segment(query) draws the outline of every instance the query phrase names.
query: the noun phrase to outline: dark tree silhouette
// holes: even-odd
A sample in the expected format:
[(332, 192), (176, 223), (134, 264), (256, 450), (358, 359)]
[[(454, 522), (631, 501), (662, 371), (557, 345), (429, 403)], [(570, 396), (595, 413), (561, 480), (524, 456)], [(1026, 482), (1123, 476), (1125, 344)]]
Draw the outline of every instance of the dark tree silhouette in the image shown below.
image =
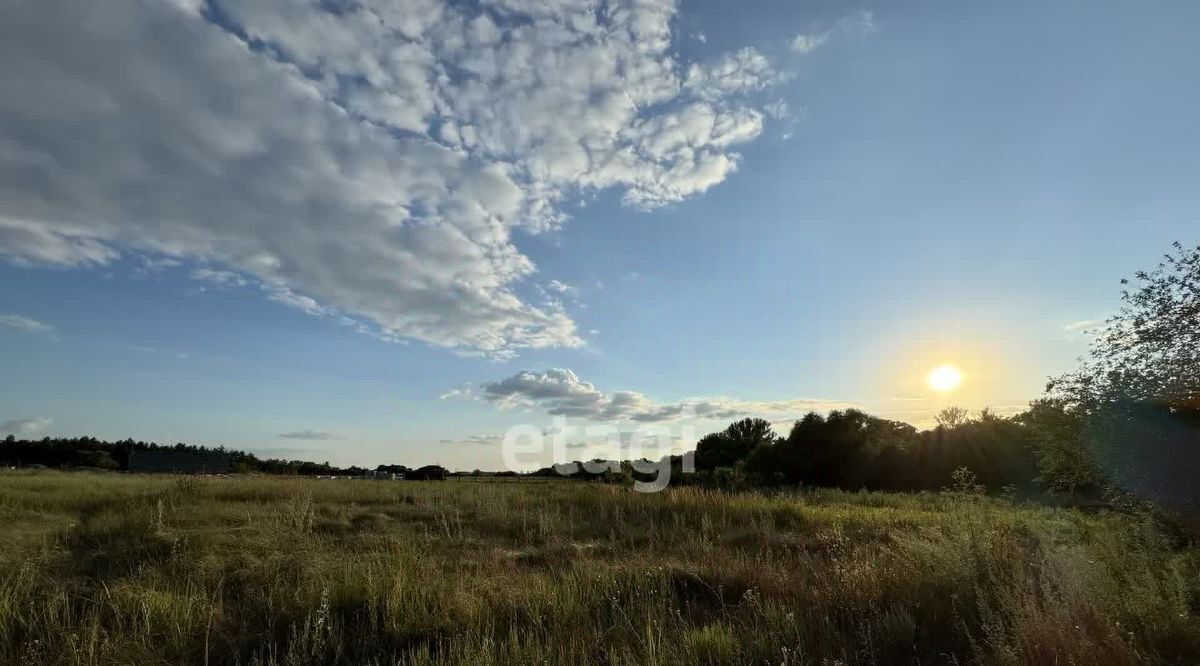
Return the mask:
[(955, 406), (951, 406), (942, 410), (935, 416), (935, 420), (938, 426), (946, 428), (954, 428), (966, 423), (969, 419), (969, 413), (966, 409)]
[[(355, 466), (340, 468), (327, 462), (319, 463), (298, 460), (260, 459), (251, 453), (218, 447), (208, 447), (179, 443), (172, 445), (161, 445), (128, 439), (110, 443), (91, 437), (65, 438), (43, 438), (39, 440), (23, 440), (11, 435), (0, 441), (0, 466), (17, 466), (40, 465), (53, 468), (128, 470), (130, 455), (148, 451), (162, 450), (197, 453), (219, 452), (228, 454), (232, 459), (233, 471), (241, 473), (252, 472), (272, 474), (310, 476), (327, 475), (350, 476), (362, 475), (366, 470)], [(380, 465), (378, 469), (406, 471), (406, 466)], [(426, 476), (436, 477), (430, 465), (426, 470)], [(443, 468), (438, 467), (442, 477), (447, 473)]]
[(1194, 480), (1200, 477), (1200, 246), (1188, 250), (1178, 242), (1154, 271), (1137, 273), (1133, 281), (1123, 280), (1122, 307), (1096, 334), (1088, 353), (1077, 370), (1052, 380), (1047, 387), (1049, 397), (1080, 422), (1082, 450), (1074, 453), (1073, 458), (1092, 461), (1114, 486), (1178, 510), (1200, 513), (1200, 501)]
[(711, 470), (721, 467), (733, 467), (759, 445), (772, 443), (777, 437), (768, 421), (760, 418), (749, 418), (733, 423), (722, 432), (707, 435), (697, 443), (695, 463), (698, 470)]
[(1085, 408), (1096, 408), (1105, 404), (1130, 401), (1156, 403), (1178, 408), (1200, 408), (1200, 246), (1187, 250), (1176, 242), (1174, 254), (1165, 255), (1163, 262), (1152, 272), (1137, 272), (1134, 286), (1129, 279), (1123, 280), (1122, 307), (1097, 333), (1086, 358), (1078, 370), (1051, 381), (1049, 388), (1052, 394)]

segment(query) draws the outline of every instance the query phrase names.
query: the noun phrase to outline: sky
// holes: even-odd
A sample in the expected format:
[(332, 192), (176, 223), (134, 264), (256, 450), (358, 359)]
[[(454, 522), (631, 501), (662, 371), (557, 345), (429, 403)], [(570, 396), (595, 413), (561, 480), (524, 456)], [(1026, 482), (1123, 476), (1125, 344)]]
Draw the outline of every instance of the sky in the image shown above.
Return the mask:
[[(678, 451), (736, 418), (763, 416), (780, 429), (807, 411), (852, 407), (924, 427), (948, 404), (1014, 414), (1086, 350), (1087, 330), (1119, 307), (1120, 278), (1153, 266), (1174, 241), (1197, 242), (1200, 162), (1200, 41), (1193, 38), (1200, 8), (1195, 2), (703, 2), (660, 0), (401, 0), (15, 0), (0, 7), (0, 432), (232, 446), (268, 456), (364, 465), (438, 463), (454, 469), (503, 468), (502, 439), (515, 426), (566, 433), (569, 458), (619, 453), (647, 427), (660, 428)], [(935, 393), (924, 377), (941, 363), (961, 369), (962, 386)], [(554, 452), (529, 453), (519, 468), (548, 463)]]

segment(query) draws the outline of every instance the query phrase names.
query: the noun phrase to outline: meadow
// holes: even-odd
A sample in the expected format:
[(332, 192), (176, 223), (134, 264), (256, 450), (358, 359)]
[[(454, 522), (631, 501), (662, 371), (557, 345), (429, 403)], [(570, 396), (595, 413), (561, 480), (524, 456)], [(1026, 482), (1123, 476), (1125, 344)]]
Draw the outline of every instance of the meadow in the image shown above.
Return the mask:
[(198, 478), (43, 472), (0, 472), (0, 664), (875, 664), (1200, 664), (1200, 552), (1169, 541), (1147, 517), (1047, 507), (957, 493), (904, 494), (828, 492), (728, 494), (683, 487), (646, 495), (615, 485), (579, 482), (385, 482), (267, 477)]

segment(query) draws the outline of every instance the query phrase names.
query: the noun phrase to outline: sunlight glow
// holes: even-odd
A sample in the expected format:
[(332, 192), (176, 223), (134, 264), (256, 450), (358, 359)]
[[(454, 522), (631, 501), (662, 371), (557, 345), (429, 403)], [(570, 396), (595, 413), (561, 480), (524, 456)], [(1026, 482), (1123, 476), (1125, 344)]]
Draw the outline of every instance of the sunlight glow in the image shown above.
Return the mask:
[(961, 385), (963, 378), (961, 371), (954, 365), (945, 364), (934, 368), (927, 375), (926, 380), (929, 387), (938, 392), (946, 392), (953, 391)]

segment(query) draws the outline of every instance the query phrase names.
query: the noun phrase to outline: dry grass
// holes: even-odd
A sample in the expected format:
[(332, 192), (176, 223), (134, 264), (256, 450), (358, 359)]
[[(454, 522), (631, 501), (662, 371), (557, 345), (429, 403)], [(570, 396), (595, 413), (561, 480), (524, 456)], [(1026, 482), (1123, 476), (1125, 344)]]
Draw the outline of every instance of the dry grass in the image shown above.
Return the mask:
[(1198, 553), (1170, 549), (1148, 522), (952, 496), (829, 493), (790, 496), (724, 495), (681, 488), (647, 496), (616, 487), (580, 483), (372, 482), (260, 478), (194, 479), (46, 473), (0, 474), (0, 664), (568, 663), (639, 664), (701, 663), (820, 664), (894, 663), (1073, 664), (1199, 663)]

